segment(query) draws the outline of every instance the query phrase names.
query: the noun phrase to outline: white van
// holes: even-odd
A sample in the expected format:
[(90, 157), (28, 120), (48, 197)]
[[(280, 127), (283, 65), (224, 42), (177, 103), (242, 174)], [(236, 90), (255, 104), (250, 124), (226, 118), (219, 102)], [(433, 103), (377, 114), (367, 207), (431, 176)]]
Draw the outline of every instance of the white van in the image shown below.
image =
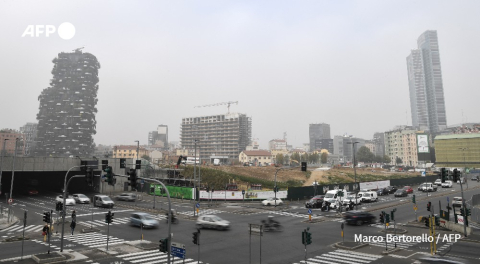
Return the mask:
[(367, 191), (369, 192), (363, 192), (361, 197), (361, 201), (364, 202), (373, 202), (378, 201), (377, 192), (371, 191)]
[(94, 197), (93, 206), (96, 207), (96, 206), (100, 207), (113, 208), (114, 206), (114, 201), (109, 197), (105, 195), (95, 195)]
[[(330, 202), (330, 208), (335, 209), (337, 208), (337, 203), (340, 203), (346, 197), (347, 193), (347, 192), (341, 189), (337, 190), (331, 190), (326, 192), (324, 199), (324, 201), (326, 201)], [(338, 194), (339, 191), (343, 191), (344, 195), (343, 197), (339, 197)]]

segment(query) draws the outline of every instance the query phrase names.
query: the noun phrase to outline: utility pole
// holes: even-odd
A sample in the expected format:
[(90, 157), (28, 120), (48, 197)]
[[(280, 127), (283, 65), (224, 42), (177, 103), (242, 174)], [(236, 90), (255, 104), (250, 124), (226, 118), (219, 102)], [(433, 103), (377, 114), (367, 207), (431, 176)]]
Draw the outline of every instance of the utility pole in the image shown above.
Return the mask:
[(134, 141), (137, 142), (137, 151), (136, 160), (138, 160), (139, 154), (139, 140)]
[[(353, 142), (351, 137), (351, 142), (347, 142), (347, 144), (351, 144), (352, 145), (353, 157), (353, 162), (354, 174), (355, 180), (354, 178), (355, 184), (356, 185), (357, 185), (356, 176), (356, 167), (355, 150), (355, 145), (359, 143), (360, 142)], [(355, 210), (358, 210), (357, 196), (358, 192), (355, 189)]]
[(17, 153), (17, 145), (19, 144), (17, 144), (19, 140), (19, 138), (16, 138), (15, 143), (15, 148), (13, 160), (12, 173), (12, 178), (11, 183), (10, 194), (9, 199), (12, 199), (13, 184), (14, 180), (15, 166), (15, 161)]

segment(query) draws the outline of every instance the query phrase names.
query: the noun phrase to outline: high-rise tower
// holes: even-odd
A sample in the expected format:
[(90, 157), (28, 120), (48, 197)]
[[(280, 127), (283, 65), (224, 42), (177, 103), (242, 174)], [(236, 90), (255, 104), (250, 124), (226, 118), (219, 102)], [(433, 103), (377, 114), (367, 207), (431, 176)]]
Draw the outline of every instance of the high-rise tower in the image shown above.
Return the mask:
[(309, 127), (309, 135), (310, 151), (313, 151), (319, 148), (321, 148), (323, 139), (331, 139), (330, 132), (330, 125), (325, 123), (319, 123), (317, 124), (310, 124)]
[(409, 86), (411, 108), (412, 120), (412, 125), (420, 130), (428, 130), (432, 133), (436, 133), (446, 128), (447, 124), (446, 119), (445, 99), (444, 97), (442, 76), (437, 32), (433, 30), (426, 30), (417, 40), (418, 49), (412, 50), (410, 54), (407, 58), (407, 63)]
[(69, 53), (62, 52), (53, 60), (54, 66), (52, 71), (53, 77), (48, 88), (44, 89), (38, 98), (40, 104), (37, 116), (38, 123), (35, 156), (85, 156), (94, 152), (95, 144), (93, 140), (93, 135), (96, 134), (96, 122), (95, 115), (97, 111), (98, 73), (100, 65), (95, 56), (89, 53), (83, 53), (81, 49), (77, 49), (73, 52)]

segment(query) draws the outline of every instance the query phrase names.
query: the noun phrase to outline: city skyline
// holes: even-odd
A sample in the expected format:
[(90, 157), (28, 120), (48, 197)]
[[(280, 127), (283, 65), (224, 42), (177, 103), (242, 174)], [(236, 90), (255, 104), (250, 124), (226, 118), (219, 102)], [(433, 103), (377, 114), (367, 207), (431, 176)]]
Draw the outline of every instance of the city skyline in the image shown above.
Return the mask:
[[(3, 58), (0, 65), (3, 75), (1, 82), (3, 89), (10, 97), (0, 105), (0, 111), (7, 113), (15, 110), (13, 115), (2, 115), (0, 122), (4, 128), (19, 128), (28, 122), (34, 122), (38, 107), (38, 94), (49, 85), (52, 57), (85, 46), (84, 51), (94, 54), (102, 64), (100, 87), (98, 94), (97, 133), (94, 137), (96, 145), (134, 144), (135, 139), (147, 144), (147, 135), (158, 123), (169, 126), (169, 141), (180, 141), (181, 120), (186, 117), (226, 114), (227, 106), (193, 108), (202, 105), (231, 101), (239, 101), (230, 107), (230, 112), (247, 113), (252, 119), (252, 138), (257, 138), (262, 148), (267, 149), (269, 140), (282, 137), (286, 131), (288, 144), (299, 146), (309, 141), (307, 125), (320, 122), (330, 124), (332, 136), (347, 133), (359, 138), (371, 139), (374, 132), (388, 130), (398, 125), (412, 125), (409, 101), (409, 90), (405, 57), (417, 45), (416, 38), (427, 30), (436, 30), (441, 37), (443, 85), (448, 124), (480, 121), (475, 99), (480, 95), (475, 65), (480, 58), (475, 45), (480, 39), (480, 26), (476, 13), (480, 6), (477, 1), (465, 1), (461, 6), (447, 1), (422, 1), (415, 10), (406, 1), (389, 1), (353, 2), (349, 1), (292, 3), (287, 1), (244, 2), (240, 3), (211, 1), (202, 3), (142, 1), (118, 3), (112, 12), (110, 2), (78, 1), (71, 13), (57, 10), (70, 10), (71, 5), (60, 1), (41, 3), (26, 1), (30, 8), (24, 11), (21, 2), (4, 2), (0, 4), (0, 17), (9, 23), (1, 23)], [(59, 25), (67, 21), (76, 27), (75, 36), (69, 40), (54, 36), (21, 36), (29, 25)], [(84, 20), (84, 14), (88, 12), (98, 20)]]

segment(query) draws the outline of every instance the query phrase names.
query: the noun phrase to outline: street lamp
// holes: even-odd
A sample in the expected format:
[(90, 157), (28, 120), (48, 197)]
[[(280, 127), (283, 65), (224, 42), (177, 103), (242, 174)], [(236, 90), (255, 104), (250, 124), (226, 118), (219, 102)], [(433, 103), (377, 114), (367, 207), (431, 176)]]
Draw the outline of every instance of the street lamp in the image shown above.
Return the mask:
[(138, 160), (139, 148), (139, 140), (137, 140), (133, 142), (137, 142), (137, 155), (136, 160)]
[[(355, 150), (355, 145), (359, 143), (360, 142), (354, 142), (350, 141), (352, 142), (347, 142), (347, 144), (351, 144), (352, 145), (353, 155), (353, 164), (354, 172), (355, 182), (355, 186), (357, 185), (356, 176), (356, 167)], [(357, 201), (357, 191), (355, 191), (355, 209), (358, 210)]]
[[(463, 150), (462, 151), (464, 162), (464, 171), (465, 175), (464, 176), (467, 183), (467, 190), (468, 188), (468, 184), (466, 172), (466, 165), (465, 154), (465, 150), (468, 150), (468, 148), (459, 148), (459, 150)], [(461, 182), (461, 179), (460, 180)]]
[(10, 139), (4, 139), (2, 151), (1, 155), (0, 164), (0, 195), (1, 193), (2, 187), (1, 185), (2, 175), (3, 159), (5, 151), (5, 149), (6, 141)]

